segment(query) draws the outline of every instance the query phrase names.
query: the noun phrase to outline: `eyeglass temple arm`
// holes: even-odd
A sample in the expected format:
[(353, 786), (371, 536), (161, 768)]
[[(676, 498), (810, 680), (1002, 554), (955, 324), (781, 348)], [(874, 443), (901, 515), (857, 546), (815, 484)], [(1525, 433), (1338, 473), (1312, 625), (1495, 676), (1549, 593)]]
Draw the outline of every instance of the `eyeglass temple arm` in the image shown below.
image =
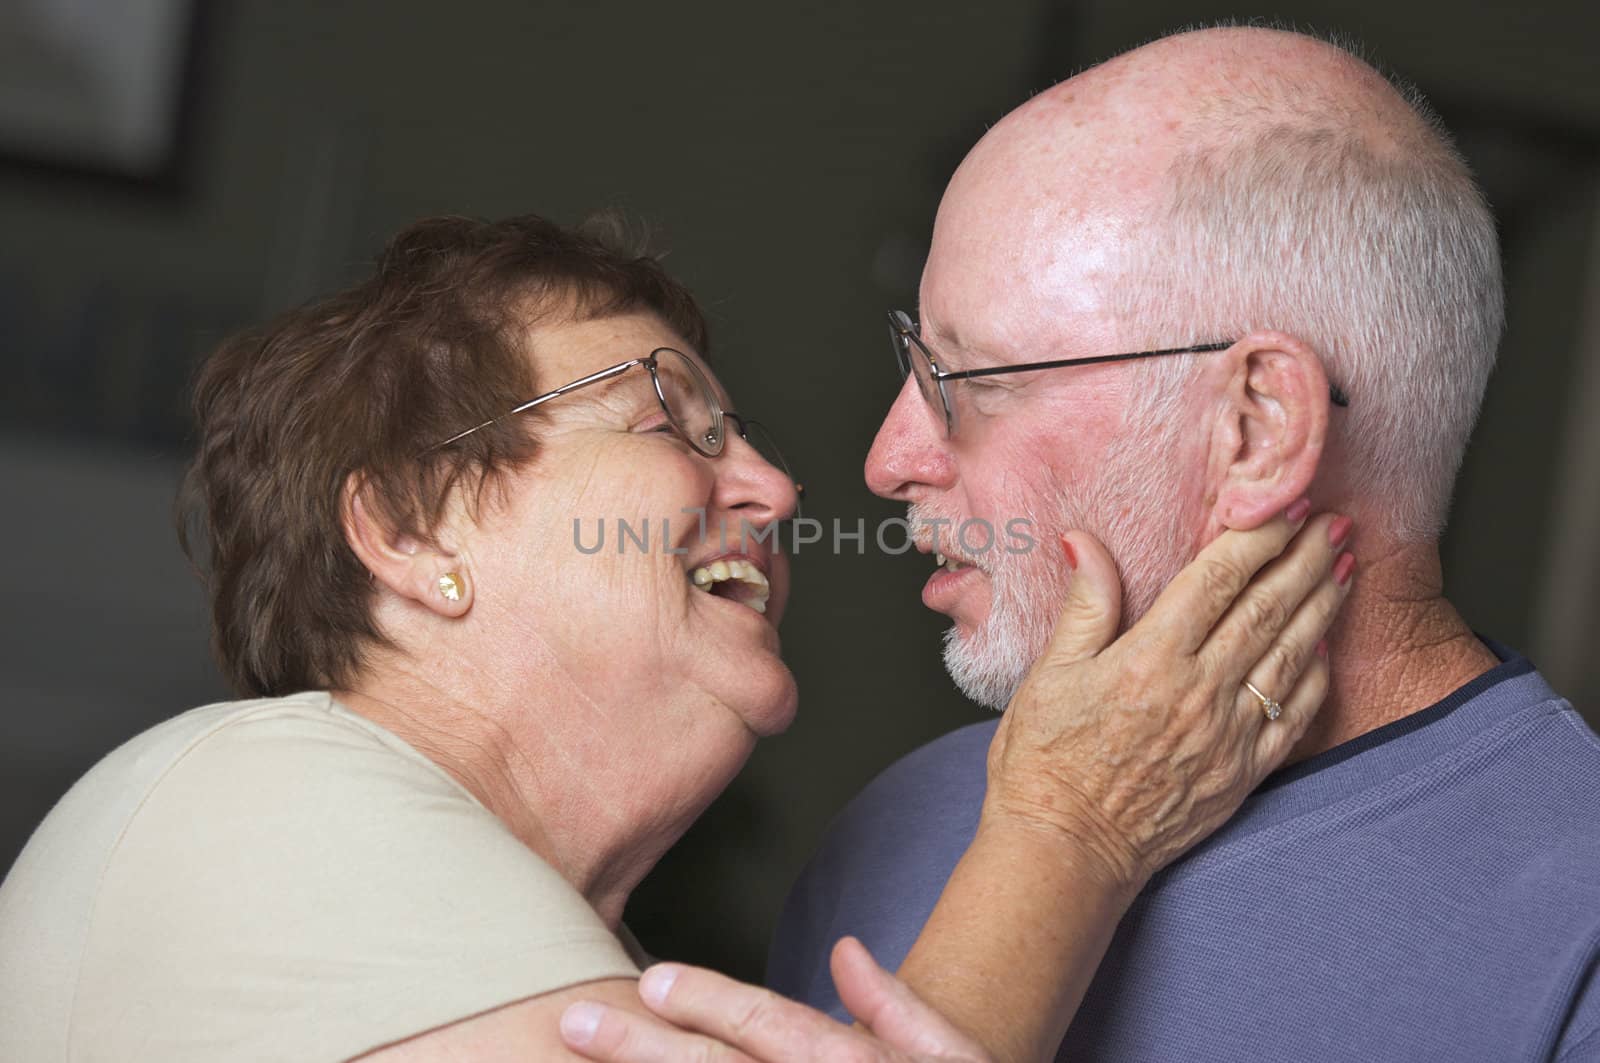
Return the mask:
[[(763, 423), (755, 419), (746, 417), (736, 411), (724, 410), (722, 415), (725, 420), (731, 420), (737, 427), (739, 436), (748, 442), (748, 433), (751, 426), (758, 428), (770, 438), (772, 433)], [(792, 472), (784, 464), (783, 469), (789, 476), (798, 496), (802, 501), (805, 497), (805, 486), (803, 482), (793, 478)]]
[(637, 365), (649, 363), (650, 358), (637, 358), (603, 369), (533, 398), (496, 417), (461, 432), (428, 448), (424, 453), (447, 446), (509, 417), (586, 386), (615, 376)]
[[(935, 369), (935, 376), (939, 381), (957, 380), (1079, 365), (1099, 364), (1181, 354), (1214, 352), (1228, 349), (1232, 343), (1211, 343), (1150, 351), (1055, 360), (1017, 365), (1005, 365), (950, 372)], [(1346, 409), (1350, 404), (1349, 396), (1337, 385), (1329, 382), (1330, 401), (1336, 406)]]

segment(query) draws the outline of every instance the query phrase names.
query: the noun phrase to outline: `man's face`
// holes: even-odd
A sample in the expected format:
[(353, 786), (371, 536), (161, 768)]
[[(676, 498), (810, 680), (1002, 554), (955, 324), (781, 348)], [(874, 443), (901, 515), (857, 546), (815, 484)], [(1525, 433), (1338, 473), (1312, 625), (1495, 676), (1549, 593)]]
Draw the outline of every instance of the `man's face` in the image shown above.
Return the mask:
[[(1058, 535), (1072, 528), (1087, 530), (1107, 545), (1123, 573), (1125, 624), (1137, 618), (1196, 549), (1202, 523), (1204, 440), (1182, 407), (1154, 410), (1137, 386), (1142, 374), (1114, 363), (1012, 375), (949, 384), (957, 422), (954, 438), (945, 438), (941, 416), (908, 379), (880, 429), (865, 466), (868, 485), (878, 495), (907, 502), (919, 547), (953, 559), (931, 576), (923, 591), (923, 603), (955, 621), (946, 638), (945, 665), (968, 698), (1002, 709), (1049, 638), (1064, 601), (1069, 573)], [(1007, 216), (993, 198), (966, 193), (959, 176), (940, 211), (920, 293), (923, 338), (942, 369), (949, 370), (1120, 352), (1125, 335), (1104, 309), (1098, 282), (1114, 253), (1115, 219), (1085, 217), (1063, 240), (1030, 240), (1025, 231), (995, 233), (994, 218)], [(1032, 547), (1010, 532), (1022, 528)]]

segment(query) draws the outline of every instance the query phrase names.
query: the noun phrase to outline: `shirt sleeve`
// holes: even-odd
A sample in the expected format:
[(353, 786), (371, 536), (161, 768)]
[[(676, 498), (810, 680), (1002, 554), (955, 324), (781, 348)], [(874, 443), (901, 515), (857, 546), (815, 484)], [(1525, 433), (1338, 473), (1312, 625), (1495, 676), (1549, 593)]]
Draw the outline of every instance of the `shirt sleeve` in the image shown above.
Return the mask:
[[(1564, 1025), (1564, 1031), (1553, 1055), (1559, 1063), (1600, 1063), (1600, 955), (1592, 951), (1577, 987), (1570, 1014)], [(1594, 946), (1600, 946), (1600, 939), (1591, 939)]]
[(342, 1059), (509, 1003), (586, 981), (638, 974), (622, 946), (577, 892), (439, 768), (380, 729), (345, 714), (284, 711), (251, 715), (208, 736), (179, 759), (149, 794), (112, 854), (99, 889), (70, 1033), (73, 1059)]

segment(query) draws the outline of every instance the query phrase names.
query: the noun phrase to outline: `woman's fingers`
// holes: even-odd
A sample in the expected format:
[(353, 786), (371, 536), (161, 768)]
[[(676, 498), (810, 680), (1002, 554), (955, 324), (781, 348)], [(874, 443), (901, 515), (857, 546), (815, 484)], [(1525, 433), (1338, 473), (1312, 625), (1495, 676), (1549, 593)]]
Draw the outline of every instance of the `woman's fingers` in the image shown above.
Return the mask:
[(1100, 542), (1087, 532), (1073, 530), (1062, 535), (1059, 542), (1072, 574), (1069, 581), (1067, 600), (1059, 617), (1044, 657), (1053, 663), (1066, 664), (1094, 656), (1114, 639), (1120, 623), (1122, 588), (1115, 563)]
[(1307, 730), (1325, 698), (1329, 688), (1329, 668), (1327, 660), (1315, 655), (1297, 680), (1287, 697), (1282, 699), (1282, 713), (1277, 721), (1264, 722), (1256, 737), (1253, 750), (1254, 780), (1258, 782), (1280, 766)]
[(863, 944), (853, 937), (845, 937), (836, 943), (831, 956), (830, 967), (841, 1002), (858, 1021), (889, 1046), (919, 1058), (935, 1058), (943, 1060), (975, 1060), (983, 1058), (983, 1050), (919, 997), (912, 989), (894, 975), (879, 966)]
[(1214, 626), (1263, 566), (1279, 555), (1303, 525), (1310, 510), (1309, 501), (1301, 499), (1284, 514), (1251, 531), (1227, 530), (1205, 547), (1165, 588), (1146, 617), (1135, 627), (1159, 645), (1181, 655), (1193, 653), (1203, 643)]
[(560, 1030), (564, 1042), (571, 1051), (585, 1058), (610, 1063), (670, 1063), (674, 1061), (695, 1060), (701, 1063), (755, 1063), (748, 1055), (719, 1041), (667, 1026), (646, 1016), (593, 1001), (581, 1001), (566, 1008), (560, 1021)]
[(1282, 639), (1303, 603), (1320, 588), (1331, 585), (1330, 575), (1350, 534), (1350, 519), (1327, 513), (1307, 523), (1279, 558), (1264, 567), (1214, 625), (1198, 653), (1203, 671), (1229, 678), (1244, 676), (1264, 655), (1296, 654), (1292, 660), (1280, 662), (1290, 682), (1332, 619), (1342, 595), (1323, 598), (1332, 608), (1303, 619), (1298, 631), (1307, 631), (1307, 620), (1321, 620), (1309, 642)]

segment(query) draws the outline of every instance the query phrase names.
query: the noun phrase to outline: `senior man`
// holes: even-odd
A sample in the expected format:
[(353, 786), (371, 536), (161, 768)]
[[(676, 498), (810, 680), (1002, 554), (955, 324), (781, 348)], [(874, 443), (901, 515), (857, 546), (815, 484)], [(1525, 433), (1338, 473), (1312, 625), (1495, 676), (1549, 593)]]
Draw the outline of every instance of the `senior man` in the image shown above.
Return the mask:
[[(1256, 526), (1302, 495), (1355, 518), (1363, 570), (1331, 640), (1332, 696), (1287, 769), (1265, 783), (1227, 827), (1156, 879), (1130, 908), (1060, 1051), (1068, 1060), (1600, 1060), (1600, 741), (1523, 657), (1479, 640), (1443, 595), (1437, 539), (1503, 324), (1495, 226), (1468, 171), (1425, 105), (1337, 46), (1291, 33), (1236, 27), (1185, 33), (1131, 52), (1042, 93), (997, 124), (962, 162), (940, 205), (920, 291), (920, 318), (893, 314), (890, 332), (908, 379), (875, 440), (865, 471), (875, 493), (908, 503), (914, 525), (946, 532), (920, 544), (947, 557), (922, 592), (925, 604), (952, 617), (945, 664), (968, 697), (1000, 709), (1048, 638), (1072, 571), (1058, 551), (971, 551), (950, 532), (969, 520), (1091, 530), (1111, 549), (1125, 580), (1124, 621), (1137, 617), (1187, 558), (1224, 528)], [(991, 721), (949, 734), (890, 768), (847, 808), (792, 894), (774, 942), (769, 981), (776, 989), (841, 1015), (827, 970), (829, 946), (853, 933), (892, 969), (906, 954), (973, 831), (983, 797)]]

